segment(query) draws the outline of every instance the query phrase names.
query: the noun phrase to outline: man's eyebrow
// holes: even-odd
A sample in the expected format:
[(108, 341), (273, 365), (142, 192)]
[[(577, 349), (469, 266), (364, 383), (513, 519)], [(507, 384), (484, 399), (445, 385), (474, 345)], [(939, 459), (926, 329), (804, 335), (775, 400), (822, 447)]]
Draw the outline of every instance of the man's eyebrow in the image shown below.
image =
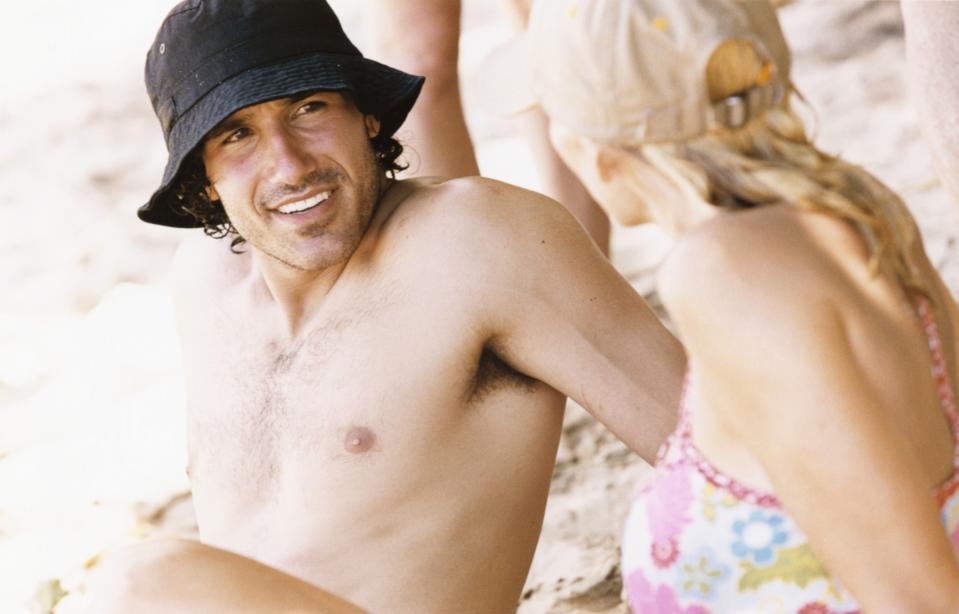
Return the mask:
[(227, 118), (215, 126), (207, 135), (204, 140), (212, 140), (225, 133), (232, 131), (245, 125), (246, 123), (244, 114), (233, 116)]
[[(245, 113), (240, 111), (233, 116), (229, 117), (213, 128), (207, 135), (204, 140), (211, 140), (223, 134), (244, 126), (246, 124)], [(334, 90), (312, 90), (305, 92), (299, 93), (282, 99), (288, 104), (293, 104), (318, 94)]]

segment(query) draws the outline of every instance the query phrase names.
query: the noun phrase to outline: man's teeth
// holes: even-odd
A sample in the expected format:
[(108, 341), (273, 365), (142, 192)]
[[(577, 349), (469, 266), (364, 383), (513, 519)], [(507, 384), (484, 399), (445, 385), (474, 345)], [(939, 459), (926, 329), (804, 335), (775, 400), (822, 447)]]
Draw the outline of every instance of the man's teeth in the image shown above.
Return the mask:
[(326, 191), (306, 199), (283, 205), (277, 208), (278, 211), (282, 213), (296, 213), (308, 210), (318, 205), (328, 199), (330, 194)]

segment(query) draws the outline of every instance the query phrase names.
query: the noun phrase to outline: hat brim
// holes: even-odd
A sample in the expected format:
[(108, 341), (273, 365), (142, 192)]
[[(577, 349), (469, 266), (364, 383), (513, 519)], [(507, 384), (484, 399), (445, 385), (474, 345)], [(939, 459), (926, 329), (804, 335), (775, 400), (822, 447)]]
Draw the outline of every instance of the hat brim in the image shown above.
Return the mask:
[(365, 58), (325, 54), (311, 54), (248, 70), (225, 81), (210, 91), (191, 108), (182, 113), (170, 132), (167, 142), (169, 156), (161, 185), (146, 204), (138, 209), (138, 217), (145, 222), (180, 228), (201, 227), (196, 218), (182, 209), (173, 193), (184, 160), (220, 122), (242, 108), (268, 101), (317, 90), (347, 90), (351, 92), (360, 112), (378, 117), (383, 135), (391, 136), (402, 124), (422, 89), (424, 78), (406, 73)]

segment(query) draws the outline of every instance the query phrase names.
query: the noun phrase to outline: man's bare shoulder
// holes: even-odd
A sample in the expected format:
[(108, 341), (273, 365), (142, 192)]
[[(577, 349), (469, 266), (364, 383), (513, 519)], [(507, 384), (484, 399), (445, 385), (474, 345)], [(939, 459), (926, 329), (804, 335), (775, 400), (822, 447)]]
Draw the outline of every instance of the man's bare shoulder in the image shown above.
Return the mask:
[(396, 207), (396, 212), (413, 210), (414, 215), (426, 217), (437, 215), (451, 220), (484, 221), (515, 220), (522, 217), (537, 216), (555, 209), (558, 204), (542, 194), (500, 181), (481, 177), (465, 177), (456, 179), (442, 180), (433, 178), (407, 180), (399, 183), (402, 203)]
[(436, 252), (448, 249), (461, 253), (472, 249), (488, 255), (510, 245), (516, 255), (524, 254), (524, 246), (532, 246), (533, 237), (539, 241), (564, 240), (584, 232), (571, 214), (555, 201), (541, 194), (499, 181), (478, 177), (469, 177), (445, 181), (419, 180), (404, 182), (401, 201), (392, 208), (382, 227), (384, 234), (401, 234), (404, 238), (416, 235), (421, 239), (416, 246)]
[[(602, 284), (602, 294), (627, 303), (632, 299), (632, 289), (622, 280), (576, 220), (562, 205), (543, 195), (501, 182), (479, 178), (466, 178), (416, 187), (393, 212), (383, 227), (383, 239), (377, 242), (377, 261), (403, 274), (404, 279), (418, 279), (418, 290), (425, 295), (444, 294), (444, 299), (456, 302), (457, 308), (486, 322), (491, 330), (504, 327), (511, 316), (504, 315), (520, 304), (569, 302), (576, 292)], [(601, 291), (597, 289), (586, 301)]]
[(238, 282), (249, 274), (251, 263), (249, 247), (242, 244), (237, 246), (235, 252), (231, 245), (231, 238), (215, 239), (199, 233), (182, 240), (176, 251), (173, 268), (173, 281), (174, 295), (177, 302), (204, 300), (211, 295)]

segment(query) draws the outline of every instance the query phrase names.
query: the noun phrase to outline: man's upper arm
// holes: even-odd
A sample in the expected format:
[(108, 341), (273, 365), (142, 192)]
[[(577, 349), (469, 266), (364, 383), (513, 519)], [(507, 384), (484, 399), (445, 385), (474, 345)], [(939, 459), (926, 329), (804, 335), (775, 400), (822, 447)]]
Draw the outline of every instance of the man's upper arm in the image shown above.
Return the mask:
[(183, 239), (176, 250), (172, 270), (172, 291), (178, 328), (184, 343), (196, 333), (193, 327), (205, 327), (212, 316), (211, 311), (216, 309), (215, 295), (238, 277), (238, 261), (242, 256), (230, 253), (228, 239), (217, 240), (198, 233)]
[(203, 286), (202, 276), (204, 276), (206, 267), (205, 263), (209, 258), (209, 251), (212, 247), (203, 243), (203, 241), (213, 241), (206, 237), (191, 236), (182, 240), (175, 253), (172, 271), (172, 291), (177, 313), (178, 320), (182, 320), (184, 313), (197, 298), (196, 294)]
[(476, 250), (481, 250), (484, 310), (491, 346), (513, 367), (551, 386), (577, 401), (647, 460), (652, 460), (659, 445), (674, 426), (685, 360), (680, 345), (631, 286), (613, 268), (571, 214), (554, 201), (540, 195), (500, 184), (498, 194), (480, 199), (484, 221), (474, 236)]

